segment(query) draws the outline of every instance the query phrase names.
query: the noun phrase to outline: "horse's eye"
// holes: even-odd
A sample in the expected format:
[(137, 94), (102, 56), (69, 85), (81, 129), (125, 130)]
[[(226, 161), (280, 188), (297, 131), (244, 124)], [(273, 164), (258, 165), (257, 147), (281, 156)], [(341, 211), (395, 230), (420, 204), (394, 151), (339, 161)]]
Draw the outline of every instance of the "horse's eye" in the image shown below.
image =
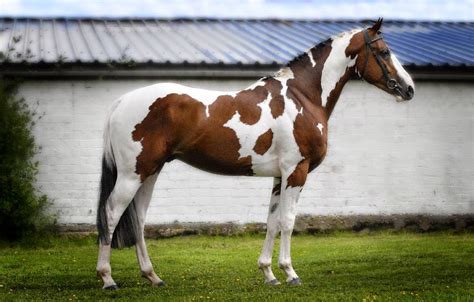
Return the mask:
[(385, 59), (388, 59), (390, 56), (390, 50), (388, 49), (384, 49), (380, 51), (381, 56)]

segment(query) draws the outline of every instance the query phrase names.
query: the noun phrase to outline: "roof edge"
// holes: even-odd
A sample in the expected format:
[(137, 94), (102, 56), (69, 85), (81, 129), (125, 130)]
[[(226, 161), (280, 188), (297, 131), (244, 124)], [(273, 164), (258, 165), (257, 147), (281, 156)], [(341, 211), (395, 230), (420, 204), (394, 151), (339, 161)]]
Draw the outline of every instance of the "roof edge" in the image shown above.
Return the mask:
[[(371, 19), (361, 18), (363, 19), (349, 18), (334, 19), (328, 18), (317, 19), (301, 18), (276, 18), (272, 17), (266, 18), (225, 18), (203, 17), (150, 17), (126, 17), (124, 16), (116, 17), (75, 16), (49, 16), (45, 17), (31, 16), (0, 16), (0, 20), (70, 20), (93, 21), (101, 21), (105, 20), (110, 21), (150, 20), (165, 21), (201, 22), (216, 21), (256, 22), (260, 21), (283, 22), (308, 22), (331, 23), (344, 23), (349, 22), (370, 23), (376, 21)], [(474, 21), (458, 20), (425, 20), (403, 19), (388, 19), (384, 19), (384, 23), (401, 23), (446, 24), (474, 24)]]
[[(0, 64), (0, 77), (50, 78), (72, 78), (76, 77), (85, 78), (246, 78), (250, 79), (265, 76), (272, 74), (278, 70), (280, 66), (276, 64), (268, 65), (255, 65), (189, 64), (183, 65), (161, 64), (131, 66), (115, 66), (112, 68), (96, 64), (87, 64), (60, 66), (52, 64), (36, 65), (15, 65), (17, 64), (4, 65)], [(417, 80), (439, 80), (462, 81), (474, 81), (474, 66), (431, 66), (405, 66), (408, 72)]]

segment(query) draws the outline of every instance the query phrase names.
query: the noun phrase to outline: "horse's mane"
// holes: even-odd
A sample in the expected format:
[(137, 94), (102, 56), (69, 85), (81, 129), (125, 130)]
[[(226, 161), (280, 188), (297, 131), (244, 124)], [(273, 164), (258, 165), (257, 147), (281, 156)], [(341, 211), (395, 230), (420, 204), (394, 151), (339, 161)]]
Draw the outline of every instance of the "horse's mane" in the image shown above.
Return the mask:
[[(301, 61), (301, 59), (307, 55), (307, 52), (302, 52), (291, 60), (286, 64), (286, 67), (288, 67), (293, 64), (297, 62)], [(329, 43), (331, 43), (333, 39), (331, 38), (326, 39), (328, 40), (323, 41), (309, 49), (313, 50), (313, 49), (317, 51), (317, 52), (319, 51), (325, 46)]]
[[(318, 44), (317, 44), (310, 48), (310, 50), (316, 50), (316, 52), (317, 52), (321, 51), (324, 47), (325, 46), (333, 41), (333, 39), (331, 38), (327, 38), (329, 39), (323, 41)], [(307, 55), (307, 52), (303, 52), (301, 53), (289, 61), (285, 66), (288, 67), (291, 65), (300, 61)], [(264, 81), (270, 79), (270, 78), (274, 78), (275, 74), (271, 74), (273, 75), (267, 75), (260, 79)]]

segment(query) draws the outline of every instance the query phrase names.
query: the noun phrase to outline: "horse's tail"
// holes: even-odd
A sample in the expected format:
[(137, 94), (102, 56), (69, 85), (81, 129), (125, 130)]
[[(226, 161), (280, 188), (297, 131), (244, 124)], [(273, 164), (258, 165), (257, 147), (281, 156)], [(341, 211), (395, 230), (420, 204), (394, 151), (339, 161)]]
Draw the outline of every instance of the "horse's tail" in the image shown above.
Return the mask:
[[(99, 236), (98, 239), (102, 244), (110, 244), (109, 229), (106, 209), (109, 198), (115, 186), (117, 179), (117, 168), (112, 147), (110, 134), (110, 118), (118, 102), (117, 102), (110, 112), (110, 113), (106, 120), (106, 124), (104, 130), (104, 150), (102, 160), (102, 169), (99, 200), (97, 214), (97, 227)], [(135, 206), (135, 201), (133, 200), (122, 215), (114, 231), (111, 244), (113, 248), (121, 248), (135, 245), (140, 232)]]

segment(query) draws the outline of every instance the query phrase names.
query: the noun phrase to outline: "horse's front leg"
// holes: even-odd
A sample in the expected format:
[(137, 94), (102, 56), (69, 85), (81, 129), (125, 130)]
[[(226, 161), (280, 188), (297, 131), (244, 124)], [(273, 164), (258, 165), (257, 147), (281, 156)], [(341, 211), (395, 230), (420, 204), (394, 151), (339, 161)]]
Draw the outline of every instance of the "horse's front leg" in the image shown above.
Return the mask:
[(282, 180), (280, 201), (279, 222), (281, 232), (281, 236), (279, 260), (279, 266), (285, 273), (287, 277), (286, 282), (292, 285), (297, 285), (301, 284), (300, 279), (292, 267), (291, 254), (291, 237), (295, 221), (296, 213), (296, 206), (301, 191), (305, 183), (308, 172), (309, 164), (307, 161), (301, 161), (294, 169), (290, 169), (286, 171), (282, 171)]
[(276, 236), (279, 230), (278, 219), (278, 209), (280, 198), (281, 178), (279, 177), (274, 178), (272, 194), (269, 209), (267, 220), (267, 229), (266, 236), (260, 257), (259, 256), (258, 263), (259, 267), (264, 274), (266, 284), (277, 285), (281, 283), (275, 278), (271, 268), (273, 249)]

